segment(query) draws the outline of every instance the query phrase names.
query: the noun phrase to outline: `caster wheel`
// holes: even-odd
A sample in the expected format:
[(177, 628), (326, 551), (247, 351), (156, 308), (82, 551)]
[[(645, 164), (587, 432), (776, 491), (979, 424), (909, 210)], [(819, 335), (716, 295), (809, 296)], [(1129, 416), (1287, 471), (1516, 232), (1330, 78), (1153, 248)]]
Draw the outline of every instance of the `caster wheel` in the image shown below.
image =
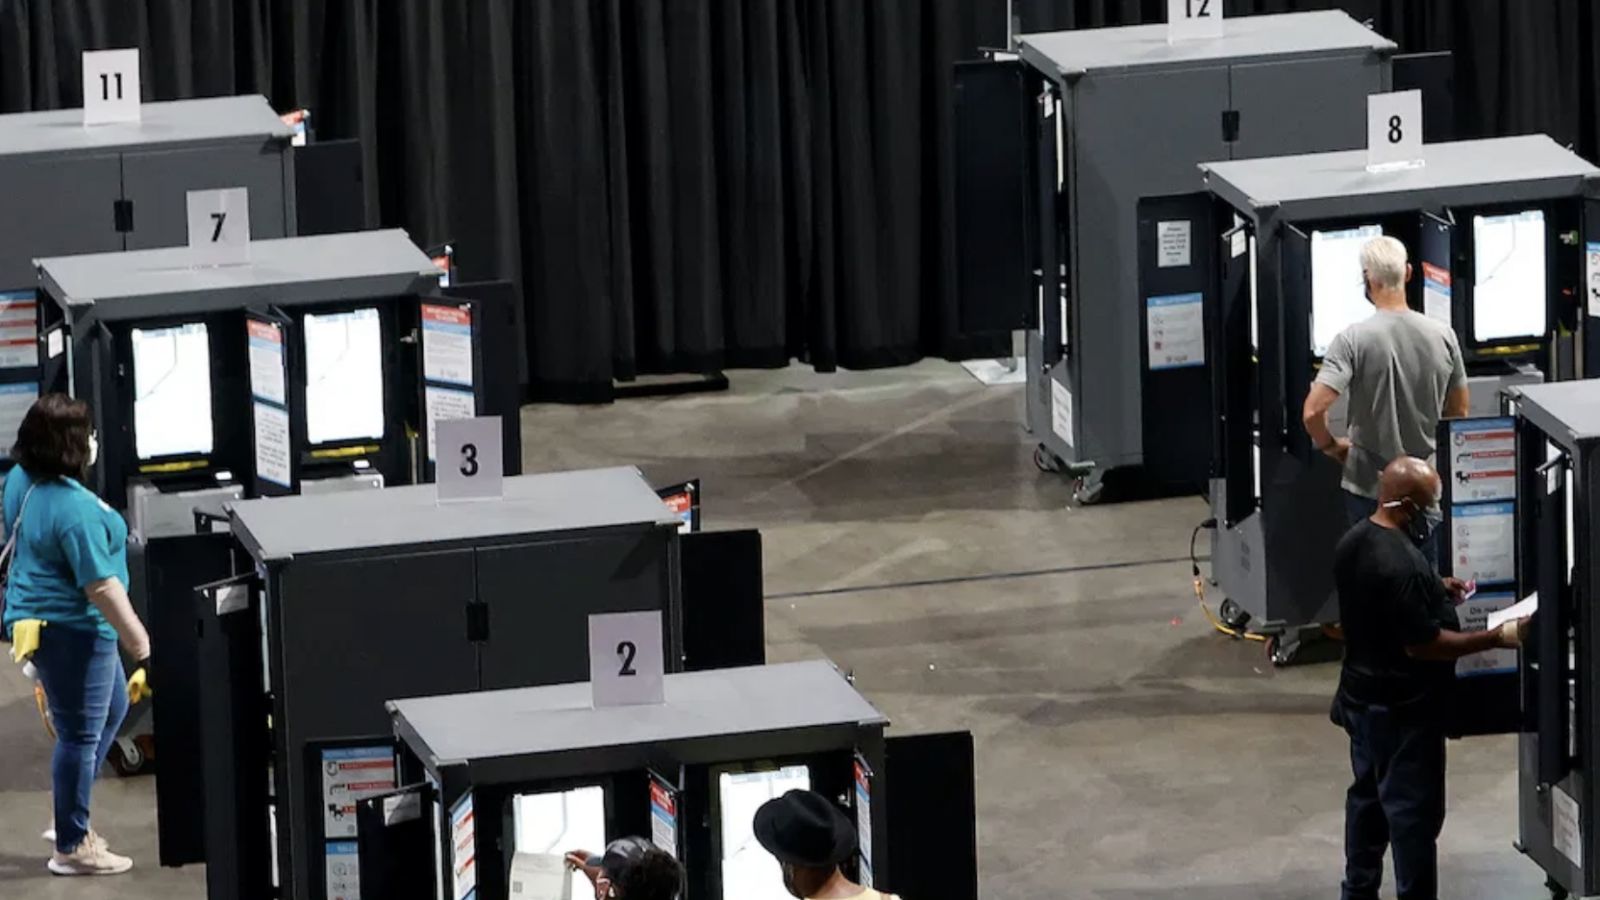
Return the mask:
[(1244, 631), (1250, 620), (1250, 615), (1231, 599), (1224, 599), (1219, 608), (1219, 619), (1227, 627), (1236, 631)]
[(1287, 667), (1293, 663), (1300, 646), (1297, 641), (1286, 642), (1280, 637), (1274, 637), (1269, 640), (1267, 647), (1272, 662), (1275, 667)]
[(1057, 457), (1041, 443), (1035, 449), (1033, 453), (1033, 460), (1035, 465), (1041, 472), (1052, 473), (1058, 473), (1063, 469), (1062, 461)]
[(113, 744), (108, 753), (107, 758), (115, 772), (121, 777), (131, 777), (139, 774), (144, 767), (146, 760), (145, 754), (135, 741), (127, 739), (119, 739)]
[(1103, 498), (1104, 484), (1099, 478), (1091, 476), (1078, 481), (1074, 493), (1074, 499), (1081, 505), (1087, 506), (1097, 504)]
[(1569, 892), (1553, 879), (1547, 879), (1546, 886), (1550, 893), (1552, 900), (1569, 900), (1570, 895)]

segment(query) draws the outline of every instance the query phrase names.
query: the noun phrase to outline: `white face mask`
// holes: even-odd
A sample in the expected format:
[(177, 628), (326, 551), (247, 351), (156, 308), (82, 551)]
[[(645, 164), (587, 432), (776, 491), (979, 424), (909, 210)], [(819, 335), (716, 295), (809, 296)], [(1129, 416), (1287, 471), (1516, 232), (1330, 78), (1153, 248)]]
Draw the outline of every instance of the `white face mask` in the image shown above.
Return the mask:
[(97, 462), (99, 446), (97, 436), (92, 433), (89, 437), (89, 444), (88, 463), (91, 467)]

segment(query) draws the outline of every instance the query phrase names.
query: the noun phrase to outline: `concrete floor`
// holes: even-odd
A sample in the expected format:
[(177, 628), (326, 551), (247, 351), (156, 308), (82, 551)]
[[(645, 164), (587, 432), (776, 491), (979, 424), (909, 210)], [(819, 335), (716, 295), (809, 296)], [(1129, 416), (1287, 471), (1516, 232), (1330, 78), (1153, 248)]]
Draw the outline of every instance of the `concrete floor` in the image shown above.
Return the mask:
[[(1341, 868), (1342, 794), (1347, 776), (1346, 745), (1326, 717), (1336, 666), (1273, 670), (1258, 644), (1230, 640), (1212, 631), (1193, 601), (1185, 557), (1190, 529), (1205, 513), (1196, 499), (1073, 509), (1067, 483), (1035, 470), (1021, 422), (1021, 387), (984, 387), (956, 366), (928, 364), (896, 372), (824, 376), (802, 371), (735, 374), (732, 392), (593, 408), (534, 408), (523, 415), (529, 471), (632, 463), (658, 483), (701, 477), (706, 527), (760, 526), (765, 533), (770, 653), (773, 662), (825, 656), (856, 672), (859, 687), (906, 732), (970, 728), (977, 738), (982, 895), (993, 900), (1306, 900), (1336, 897)], [(201, 873), (155, 867), (153, 785), (147, 780), (103, 781), (96, 792), (97, 828), (140, 863), (132, 876), (89, 884), (45, 875), (49, 747), (16, 667), (0, 663), (0, 899), (188, 900), (205, 896)], [(1451, 810), (1440, 851), (1445, 895), (1456, 898), (1544, 898), (1542, 874), (1515, 852), (1515, 756), (1508, 738), (1459, 742), (1451, 747)]]

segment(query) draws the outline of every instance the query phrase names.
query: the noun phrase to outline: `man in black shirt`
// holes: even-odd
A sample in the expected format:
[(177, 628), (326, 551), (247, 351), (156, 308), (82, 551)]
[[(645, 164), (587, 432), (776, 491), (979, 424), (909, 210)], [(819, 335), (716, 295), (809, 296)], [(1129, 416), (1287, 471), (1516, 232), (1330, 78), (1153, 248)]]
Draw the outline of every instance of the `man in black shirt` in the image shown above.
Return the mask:
[(1419, 548), (1432, 530), (1426, 511), (1436, 506), (1440, 492), (1439, 476), (1426, 461), (1405, 456), (1389, 464), (1381, 473), (1378, 512), (1357, 522), (1341, 540), (1335, 552), (1334, 571), (1345, 643), (1345, 657), (1332, 717), (1349, 735), (1354, 779), (1346, 800), (1346, 869), (1342, 900), (1377, 900), (1386, 848), (1392, 845), (1399, 900), (1437, 900), (1437, 841), (1445, 815), (1445, 709), (1453, 682), (1455, 660), (1483, 651), (1520, 646), (1528, 620), (1510, 623), (1494, 631), (1463, 633), (1454, 607), (1465, 594), (1465, 585), (1455, 578), (1439, 578)]

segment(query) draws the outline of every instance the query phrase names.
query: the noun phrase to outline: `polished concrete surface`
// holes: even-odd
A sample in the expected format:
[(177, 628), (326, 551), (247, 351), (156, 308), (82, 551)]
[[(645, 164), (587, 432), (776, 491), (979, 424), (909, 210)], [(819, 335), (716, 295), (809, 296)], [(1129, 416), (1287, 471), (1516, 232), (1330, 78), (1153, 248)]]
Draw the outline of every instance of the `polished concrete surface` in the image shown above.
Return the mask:
[[(984, 387), (957, 366), (929, 365), (872, 374), (736, 373), (729, 393), (630, 402), (602, 408), (543, 407), (526, 410), (523, 423), (529, 471), (632, 463), (660, 484), (701, 477), (706, 527), (761, 526), (765, 535), (770, 656), (776, 661), (825, 656), (856, 673), (859, 687), (905, 732), (969, 729), (977, 736), (981, 896), (995, 900), (1307, 900), (1336, 897), (1341, 869), (1342, 795), (1347, 776), (1346, 744), (1325, 716), (1337, 668), (1327, 665), (1275, 671), (1259, 644), (1231, 640), (1213, 632), (1193, 600), (1187, 562), (1189, 532), (1205, 511), (1194, 498), (1076, 509), (1064, 480), (1035, 470), (1021, 426), (1021, 387)], [(148, 779), (101, 781), (95, 800), (96, 827), (140, 864), (133, 875), (90, 883), (45, 875), (49, 746), (16, 667), (0, 663), (0, 899), (188, 900), (205, 896), (201, 872), (155, 867), (153, 788)], [(1451, 749), (1451, 807), (1441, 849), (1444, 893), (1453, 898), (1545, 898), (1542, 873), (1515, 852), (1515, 756), (1510, 739), (1457, 742)]]

